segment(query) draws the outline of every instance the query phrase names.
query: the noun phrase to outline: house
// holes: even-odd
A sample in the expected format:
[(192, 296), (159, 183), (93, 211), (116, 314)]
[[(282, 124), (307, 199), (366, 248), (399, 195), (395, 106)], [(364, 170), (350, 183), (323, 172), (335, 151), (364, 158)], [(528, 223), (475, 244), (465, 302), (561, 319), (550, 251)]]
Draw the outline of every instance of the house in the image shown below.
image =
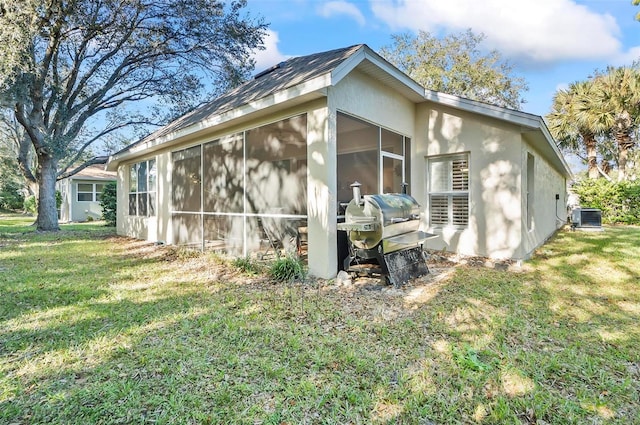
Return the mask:
[(365, 44), (291, 59), (270, 68), (244, 84), (184, 116), (110, 157), (107, 168), (118, 173), (117, 232), (135, 238), (223, 251), (235, 255), (247, 255), (278, 247), (292, 247), (305, 229), (309, 273), (326, 279), (335, 276), (340, 265), (336, 254), (339, 235), (336, 228), (343, 205), (351, 199), (350, 183), (361, 182), (363, 193), (399, 192), (403, 181), (409, 183), (409, 192), (422, 206), (421, 229), (439, 236), (428, 241), (426, 248), (499, 258), (525, 259), (566, 221), (566, 182), (572, 175), (541, 117), (427, 90), (382, 58)]
[(116, 173), (112, 171), (106, 171), (104, 164), (95, 164), (87, 167), (72, 176), (59, 180), (56, 185), (56, 189), (60, 192), (62, 199), (59, 215), (59, 219), (63, 222), (82, 222), (90, 220), (98, 220), (102, 218), (102, 208), (100, 204), (100, 199), (102, 191), (106, 184), (116, 181)]

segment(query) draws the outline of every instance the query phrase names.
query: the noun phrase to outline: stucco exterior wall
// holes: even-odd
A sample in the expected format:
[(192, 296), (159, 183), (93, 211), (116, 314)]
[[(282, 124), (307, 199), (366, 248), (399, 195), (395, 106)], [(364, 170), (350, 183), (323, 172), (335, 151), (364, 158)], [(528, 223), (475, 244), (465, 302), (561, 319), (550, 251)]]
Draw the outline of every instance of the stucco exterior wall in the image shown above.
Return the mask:
[(338, 110), (356, 117), (361, 118), (409, 137), (413, 138), (414, 128), (415, 107), (414, 103), (402, 95), (361, 72), (354, 71), (329, 90), (329, 103), (333, 118)]
[(100, 220), (102, 217), (102, 208), (98, 201), (78, 201), (78, 184), (108, 183), (106, 181), (102, 181), (78, 179), (74, 179), (70, 185), (71, 203), (71, 212), (70, 221), (86, 221), (90, 218), (94, 220)]
[[(294, 106), (270, 109), (190, 135), (178, 142), (118, 165), (118, 192), (117, 233), (135, 238), (173, 244), (181, 238), (174, 234), (171, 220), (172, 174), (171, 152), (176, 151), (304, 113), (307, 113), (307, 171), (308, 261), (310, 274), (322, 278), (334, 277), (338, 268), (336, 255), (337, 235), (337, 113), (342, 112), (411, 138), (411, 184), (409, 191), (422, 206), (422, 229), (439, 236), (427, 242), (426, 248), (447, 250), (469, 255), (481, 255), (497, 258), (525, 258), (560, 226), (558, 217), (565, 217), (564, 208), (566, 196), (564, 177), (536, 149), (536, 141), (527, 139), (518, 125), (426, 101), (418, 104), (356, 69), (334, 86), (326, 87), (326, 96)], [(432, 156), (469, 153), (469, 225), (464, 229), (431, 226), (428, 218), (427, 161)], [(129, 165), (151, 158), (156, 158), (157, 174), (157, 196), (156, 217), (128, 216)], [(535, 157), (533, 227), (528, 228), (526, 199), (528, 153)]]
[[(538, 151), (532, 143), (523, 138), (521, 159), (524, 169), (526, 169), (528, 153), (534, 157), (534, 176), (533, 215), (531, 230), (523, 213), (522, 227), (523, 241), (521, 258), (529, 258), (534, 250), (544, 242), (566, 223), (567, 216), (566, 205), (567, 201), (566, 180)], [(527, 188), (527, 174), (523, 172), (522, 188)], [(522, 211), (526, 209), (526, 200), (523, 196)]]
[(143, 158), (140, 158), (130, 163), (124, 163), (119, 166), (117, 172), (118, 177), (117, 190), (117, 206), (116, 229), (117, 234), (127, 236), (138, 239), (149, 240), (148, 236), (149, 232), (149, 217), (131, 216), (128, 215), (129, 176), (129, 166), (130, 164), (155, 157), (152, 155), (148, 155)]
[[(523, 254), (521, 226), (522, 220), (522, 143), (520, 133), (516, 127), (500, 121), (429, 103), (417, 105), (415, 138), (412, 167), (413, 195), (423, 207), (424, 216), (423, 229), (439, 236), (427, 242), (426, 247), (433, 249), (445, 249), (467, 255), (481, 255), (497, 258), (521, 258)], [(428, 218), (427, 177), (427, 159), (432, 156), (461, 153), (469, 152), (469, 225), (463, 229), (430, 226)]]
[(62, 203), (60, 207), (59, 216), (59, 220), (62, 222), (67, 222), (71, 221), (70, 217), (71, 211), (71, 198), (70, 179), (64, 179), (56, 183), (56, 188), (61, 194), (62, 199)]

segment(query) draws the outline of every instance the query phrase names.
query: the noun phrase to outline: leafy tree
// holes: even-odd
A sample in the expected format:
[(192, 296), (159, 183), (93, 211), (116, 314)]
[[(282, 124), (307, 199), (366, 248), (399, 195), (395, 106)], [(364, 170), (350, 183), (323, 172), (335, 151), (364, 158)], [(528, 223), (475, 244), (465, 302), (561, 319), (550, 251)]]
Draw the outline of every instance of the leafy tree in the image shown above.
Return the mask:
[[(568, 89), (558, 91), (554, 97), (551, 113), (546, 116), (547, 123), (553, 135), (562, 149), (579, 155), (582, 148), (586, 149), (587, 155), (585, 159), (588, 165), (588, 173), (591, 178), (598, 177), (598, 171), (605, 176), (610, 160), (617, 164), (618, 181), (629, 179), (627, 163), (634, 161), (634, 150), (639, 133), (640, 121), (640, 68), (636, 65), (628, 67), (610, 68), (603, 72), (598, 71), (588, 80), (571, 84)], [(598, 153), (603, 161), (601, 167), (597, 168), (597, 157)]]
[(380, 50), (380, 54), (426, 88), (514, 109), (520, 109), (524, 101), (520, 94), (528, 89), (526, 82), (523, 78), (514, 75), (512, 65), (502, 59), (500, 53), (494, 50), (484, 54), (479, 47), (485, 36), (468, 30), (464, 33), (447, 35), (443, 38), (439, 38), (428, 32), (421, 31), (416, 35), (405, 33), (392, 36), (393, 42), (391, 46), (384, 47)]
[(183, 110), (203, 100), (205, 82), (221, 91), (239, 83), (253, 67), (252, 52), (261, 47), (266, 24), (245, 14), (246, 0), (46, 0), (0, 0), (0, 106), (9, 109), (25, 133), (19, 149), (32, 148), (35, 156), (35, 168), (20, 156), (20, 167), (26, 179), (37, 184), (39, 201), (36, 223), (39, 230), (58, 230), (55, 202), (55, 181), (80, 170), (71, 168), (90, 146), (135, 125), (158, 124), (162, 121), (149, 105), (167, 103)]
[[(562, 150), (576, 155), (584, 160), (588, 166), (588, 178), (599, 178), (597, 159), (597, 138), (606, 128), (597, 114), (593, 111), (592, 106), (597, 100), (599, 95), (592, 81), (574, 82), (566, 89), (561, 89), (555, 94), (551, 111), (545, 118), (551, 132)], [(586, 158), (582, 153), (582, 149), (586, 149)]]

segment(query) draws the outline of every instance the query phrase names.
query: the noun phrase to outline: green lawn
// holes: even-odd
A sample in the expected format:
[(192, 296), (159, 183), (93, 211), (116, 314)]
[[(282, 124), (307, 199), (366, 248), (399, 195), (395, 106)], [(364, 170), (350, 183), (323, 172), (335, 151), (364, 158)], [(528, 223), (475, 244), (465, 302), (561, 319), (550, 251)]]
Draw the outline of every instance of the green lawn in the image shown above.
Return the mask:
[(461, 265), (430, 283), (417, 283), (402, 290), (380, 291), (358, 287), (337, 287), (330, 281), (291, 285), (274, 284), (259, 275), (245, 275), (212, 255), (197, 255), (118, 237), (99, 223), (63, 226), (57, 234), (38, 234), (31, 229), (30, 219), (4, 214), (0, 220), (0, 424), (114, 424), (118, 423), (201, 424), (451, 424), (640, 424), (640, 227), (609, 227), (597, 233), (563, 231), (520, 270), (502, 270)]

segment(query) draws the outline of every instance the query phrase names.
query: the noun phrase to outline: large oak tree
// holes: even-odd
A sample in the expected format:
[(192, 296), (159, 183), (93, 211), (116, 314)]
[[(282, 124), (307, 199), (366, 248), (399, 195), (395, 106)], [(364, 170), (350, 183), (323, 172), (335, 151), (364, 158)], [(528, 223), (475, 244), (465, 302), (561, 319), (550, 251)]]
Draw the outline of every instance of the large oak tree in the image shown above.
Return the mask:
[(266, 25), (260, 18), (250, 17), (245, 10), (246, 0), (225, 1), (201, 0), (0, 0), (0, 106), (10, 111), (24, 131), (20, 152), (32, 149), (36, 159), (35, 169), (19, 156), (20, 166), (25, 178), (38, 187), (38, 215), (36, 221), (38, 230), (58, 230), (55, 196), (56, 178), (67, 175), (89, 147), (111, 135), (137, 124), (158, 123), (153, 107), (158, 104), (173, 105), (173, 112), (182, 112), (202, 99), (205, 85), (215, 87), (221, 91), (242, 81), (253, 67), (252, 52), (261, 47)]
[(520, 109), (524, 101), (521, 94), (529, 88), (524, 79), (515, 75), (512, 65), (496, 51), (483, 51), (480, 46), (485, 36), (468, 31), (457, 34), (451, 34), (441, 37), (422, 31), (415, 35), (407, 33), (394, 35), (392, 45), (381, 49), (380, 54), (427, 89), (438, 91), (513, 109)]

